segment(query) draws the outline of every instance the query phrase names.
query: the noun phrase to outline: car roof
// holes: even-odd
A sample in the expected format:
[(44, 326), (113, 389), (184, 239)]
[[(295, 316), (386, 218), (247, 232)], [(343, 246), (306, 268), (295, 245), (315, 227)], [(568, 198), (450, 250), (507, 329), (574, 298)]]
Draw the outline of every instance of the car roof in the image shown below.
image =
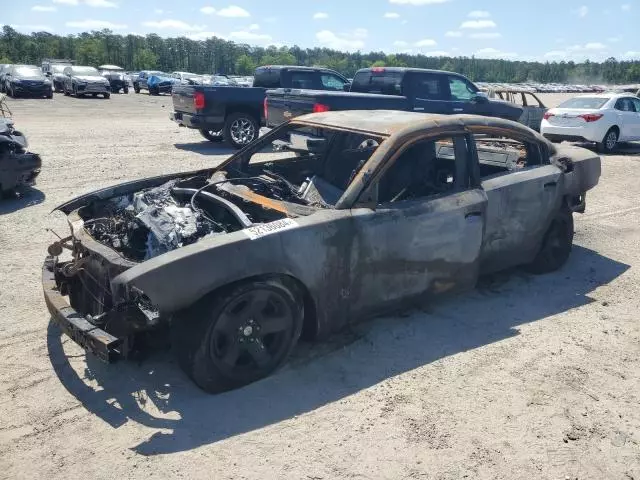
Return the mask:
[(465, 127), (481, 126), (505, 129), (529, 138), (549, 144), (543, 137), (520, 123), (498, 118), (475, 115), (447, 115), (385, 110), (353, 110), (349, 111), (333, 111), (303, 115), (295, 118), (291, 123), (325, 126), (341, 129), (365, 132), (380, 136), (388, 136), (406, 129), (416, 130), (433, 129), (441, 129), (465, 131)]
[(425, 73), (445, 75), (451, 75), (466, 78), (465, 76), (459, 73), (444, 70), (426, 69), (406, 67), (370, 67), (366, 68), (363, 68), (357, 71), (356, 74), (363, 72), (380, 72), (403, 73)]

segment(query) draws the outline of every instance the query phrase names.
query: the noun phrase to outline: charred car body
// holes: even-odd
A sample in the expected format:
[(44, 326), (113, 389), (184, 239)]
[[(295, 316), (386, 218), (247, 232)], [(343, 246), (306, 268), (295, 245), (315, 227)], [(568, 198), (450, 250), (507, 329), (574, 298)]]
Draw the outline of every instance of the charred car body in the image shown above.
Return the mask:
[(98, 68), (100, 74), (109, 81), (110, 87), (112, 93), (119, 93), (121, 89), (125, 95), (129, 93), (129, 82), (125, 73), (124, 69), (115, 65), (100, 65)]
[(0, 93), (0, 197), (4, 197), (13, 192), (16, 188), (33, 185), (40, 172), (41, 160), (39, 156), (27, 151), (27, 140), (21, 132), (15, 130), (10, 111), (5, 102), (5, 95)]
[(435, 294), (473, 288), (479, 274), (523, 264), (538, 274), (561, 268), (570, 254), (574, 230), (572, 212), (584, 212), (586, 191), (598, 184), (601, 158), (586, 149), (552, 144), (525, 126), (506, 120), (475, 116), (449, 116), (387, 111), (344, 111), (306, 115), (284, 124), (245, 147), (216, 169), (145, 179), (94, 192), (57, 207), (67, 215), (72, 235), (51, 245), (43, 269), (44, 295), (53, 319), (79, 344), (108, 362), (129, 354), (139, 332), (169, 324), (173, 332), (172, 341), (182, 367), (199, 386), (212, 393), (234, 388), (264, 377), (283, 363), (300, 337), (322, 338), (344, 326), (349, 320), (404, 307)]

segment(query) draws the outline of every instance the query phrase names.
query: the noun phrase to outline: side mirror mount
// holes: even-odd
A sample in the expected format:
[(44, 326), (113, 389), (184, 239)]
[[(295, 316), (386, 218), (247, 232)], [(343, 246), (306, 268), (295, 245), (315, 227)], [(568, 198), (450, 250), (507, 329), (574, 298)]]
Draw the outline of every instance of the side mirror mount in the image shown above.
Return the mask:
[(343, 86), (343, 91), (348, 92), (350, 92), (351, 88), (351, 83), (345, 83)]
[(488, 95), (484, 92), (477, 92), (475, 96), (473, 97), (473, 101), (477, 103), (488, 103), (489, 101)]

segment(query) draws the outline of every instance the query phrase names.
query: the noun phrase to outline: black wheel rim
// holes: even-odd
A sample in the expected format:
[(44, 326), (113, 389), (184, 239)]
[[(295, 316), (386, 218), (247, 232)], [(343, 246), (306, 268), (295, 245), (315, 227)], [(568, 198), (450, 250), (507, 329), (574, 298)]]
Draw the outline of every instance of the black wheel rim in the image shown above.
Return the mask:
[(215, 324), (210, 337), (209, 352), (211, 360), (231, 378), (240, 378), (258, 376), (272, 369), (289, 347), (294, 324), (293, 315), (290, 305), (282, 294), (274, 290), (266, 288), (257, 288), (232, 299), (224, 308)]

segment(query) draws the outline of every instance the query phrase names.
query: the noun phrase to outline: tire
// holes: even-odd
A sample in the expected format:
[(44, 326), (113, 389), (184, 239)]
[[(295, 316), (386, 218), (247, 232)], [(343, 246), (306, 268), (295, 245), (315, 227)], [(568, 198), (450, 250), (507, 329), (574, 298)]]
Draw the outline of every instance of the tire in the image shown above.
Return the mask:
[(224, 139), (223, 133), (222, 131), (216, 132), (210, 130), (206, 130), (202, 129), (203, 130), (199, 130), (200, 134), (206, 139), (211, 142), (215, 143), (219, 143), (223, 141)]
[(129, 92), (129, 88), (128, 86), (124, 86), (123, 91), (124, 94), (128, 94)]
[(137, 95), (138, 94), (140, 93), (140, 89), (139, 85), (135, 84), (134, 85), (134, 91)]
[(234, 148), (239, 149), (247, 145), (259, 137), (259, 125), (255, 118), (249, 114), (240, 112), (236, 112), (229, 115), (226, 119), (224, 129), (224, 138)]
[(104, 98), (105, 99), (109, 99), (110, 97), (110, 93), (105, 93), (103, 94)]
[(53, 92), (52, 92), (48, 94), (46, 96), (47, 99), (53, 99)]
[[(302, 331), (303, 313), (302, 304), (288, 288), (276, 280), (244, 282), (221, 292), (206, 297), (184, 312), (174, 316), (172, 341), (180, 365), (187, 374), (200, 388), (210, 393), (219, 393), (243, 386), (268, 376), (285, 362), (298, 340)], [(274, 330), (270, 333), (263, 333), (268, 329)]]
[(567, 261), (570, 255), (572, 248), (574, 233), (574, 229), (573, 214), (565, 204), (561, 209), (557, 212), (552, 222), (543, 239), (541, 247), (533, 262), (526, 267), (528, 271), (535, 274), (542, 274), (554, 272), (562, 267)]
[(96, 93), (92, 93), (92, 97), (95, 98), (97, 98), (98, 94)]
[(155, 88), (149, 87), (148, 92), (149, 95), (155, 96), (159, 95), (159, 90)]
[(602, 153), (611, 153), (615, 150), (618, 143), (619, 133), (618, 129), (615, 127), (611, 127), (607, 132), (601, 142), (597, 144), (598, 150)]

